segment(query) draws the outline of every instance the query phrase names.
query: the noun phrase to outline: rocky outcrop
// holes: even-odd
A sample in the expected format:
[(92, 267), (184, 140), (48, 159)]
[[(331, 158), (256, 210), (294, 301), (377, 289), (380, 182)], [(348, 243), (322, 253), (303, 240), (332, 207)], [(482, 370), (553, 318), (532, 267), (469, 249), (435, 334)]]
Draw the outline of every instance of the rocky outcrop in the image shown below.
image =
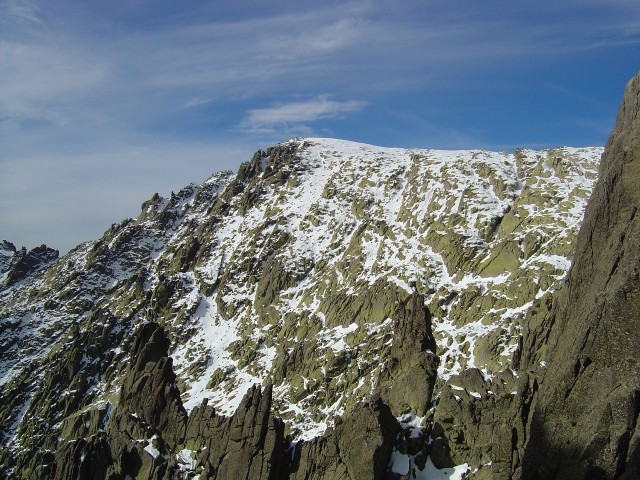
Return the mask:
[(400, 430), (400, 426), (387, 405), (378, 397), (358, 406), (339, 421), (335, 428), (309, 442), (301, 442), (292, 448), (293, 460), (289, 475), (289, 480), (382, 480), (388, 478), (388, 468), (392, 452)]
[(388, 477), (388, 468), (392, 452), (401, 428), (387, 405), (378, 397), (357, 406), (324, 435), (309, 442), (292, 443), (284, 436), (285, 424), (272, 414), (272, 387), (253, 386), (248, 391), (234, 415), (227, 417), (220, 415), (205, 401), (188, 415), (183, 408), (168, 352), (169, 342), (161, 326), (146, 322), (137, 332), (130, 364), (121, 390), (119, 402), (107, 421), (107, 428), (89, 436), (62, 442), (56, 449), (51, 469), (37, 476), (43, 478), (82, 480), (136, 478), (159, 480), (182, 479), (187, 474), (222, 480), (246, 479), (283, 480), (306, 479), (382, 480)]
[(122, 386), (118, 403), (108, 420), (106, 429), (85, 438), (73, 439), (57, 446), (50, 474), (43, 474), (42, 478), (85, 480), (133, 478), (160, 480), (181, 479), (188, 472), (198, 472), (202, 478), (233, 479), (285, 479), (291, 457), (284, 453), (288, 445), (284, 437), (284, 423), (271, 415), (272, 389), (255, 386), (248, 391), (235, 414), (230, 417), (220, 416), (205, 402), (188, 415), (183, 406), (172, 367), (172, 358), (167, 356), (170, 343), (162, 327), (154, 323), (145, 323), (139, 329), (132, 349), (131, 362)]
[[(175, 462), (164, 462), (162, 455), (170, 454), (184, 439), (187, 415), (182, 403), (172, 366), (172, 359), (167, 355), (170, 343), (163, 329), (156, 323), (147, 323), (142, 325), (137, 334), (133, 348), (130, 365), (122, 386), (118, 403), (107, 429), (112, 458), (120, 460), (113, 465), (113, 472), (118, 475), (130, 475), (134, 478), (142, 472), (166, 470), (168, 466), (176, 469)], [(149, 453), (157, 451), (156, 455)]]
[(0, 290), (13, 285), (42, 269), (58, 258), (59, 252), (43, 244), (28, 251), (25, 247), (18, 249), (10, 242), (3, 240), (0, 246)]
[(64, 443), (56, 453), (51, 477), (45, 476), (39, 476), (36, 478), (52, 478), (55, 480), (81, 480), (104, 479), (108, 478), (114, 480), (121, 477), (115, 476), (111, 474), (107, 477), (107, 472), (112, 470), (113, 459), (111, 453), (107, 440), (106, 435), (102, 434), (93, 437), (88, 440), (84, 439), (80, 439)]
[(375, 399), (355, 409), (351, 414), (345, 416), (342, 422), (336, 429), (336, 436), (339, 449), (351, 480), (382, 480), (385, 476), (397, 435), (401, 429), (391, 411), (380, 399)]
[(177, 472), (177, 465), (154, 452), (168, 453), (183, 439), (187, 416), (182, 405), (168, 353), (169, 342), (162, 328), (154, 323), (143, 324), (137, 333), (130, 355), (131, 362), (126, 372), (116, 408), (111, 406), (101, 410), (90, 410), (82, 415), (72, 415), (64, 420), (64, 436), (57, 445), (50, 478), (79, 480), (100, 479), (119, 479), (129, 475), (135, 478), (161, 479), (171, 471)]
[(292, 448), (292, 468), (289, 476), (289, 480), (350, 480), (346, 466), (340, 457), (340, 451), (335, 438), (329, 431), (320, 437), (317, 437), (310, 441), (294, 444)]
[(184, 445), (187, 450), (195, 452), (195, 458), (202, 478), (214, 478), (222, 480), (249, 479), (263, 479), (267, 480), (284, 478), (288, 463), (285, 451), (287, 447), (284, 436), (284, 424), (280, 419), (274, 418), (271, 412), (272, 389), (269, 385), (263, 390), (258, 386), (253, 386), (248, 391), (234, 415), (230, 417), (216, 415), (215, 410), (205, 402), (194, 410), (189, 417)]
[(420, 416), (424, 416), (429, 408), (436, 379), (439, 360), (436, 354), (436, 343), (432, 333), (431, 326), (432, 317), (428, 309), (425, 305), (423, 296), (415, 292), (405, 303), (401, 303), (394, 317), (393, 341), (390, 352), (381, 375), (379, 388), (381, 396), (397, 417), (405, 412), (414, 411)]
[(640, 253), (640, 76), (630, 80), (619, 111), (615, 128), (607, 143), (600, 168), (600, 175), (588, 205), (578, 238), (574, 262), (567, 283), (555, 300), (546, 332), (539, 336), (548, 337), (546, 367), (531, 420), (530, 439), (524, 452), (523, 479), (589, 479), (638, 478), (640, 474), (640, 429), (638, 423), (640, 408)]
[[(171, 438), (171, 443), (175, 445), (181, 442), (184, 436), (187, 418), (176, 383), (176, 377), (172, 367), (172, 359), (167, 355), (170, 343), (161, 327), (154, 323), (146, 323), (140, 328), (134, 345), (130, 368), (123, 382), (117, 413), (111, 423), (116, 428), (120, 427), (132, 438), (145, 438), (149, 426), (156, 432), (161, 432), (166, 441)], [(126, 428), (132, 423), (125, 420), (121, 426), (122, 418), (133, 417), (137, 419), (136, 426), (131, 431)]]
[(527, 419), (532, 399), (537, 387), (536, 379), (522, 373), (518, 378), (509, 369), (492, 378), (485, 378), (478, 369), (469, 369), (449, 379), (441, 392), (433, 419), (431, 457), (435, 465), (440, 468), (450, 467), (465, 463), (479, 466), (473, 478), (503, 480), (519, 477), (522, 455), (527, 438)]

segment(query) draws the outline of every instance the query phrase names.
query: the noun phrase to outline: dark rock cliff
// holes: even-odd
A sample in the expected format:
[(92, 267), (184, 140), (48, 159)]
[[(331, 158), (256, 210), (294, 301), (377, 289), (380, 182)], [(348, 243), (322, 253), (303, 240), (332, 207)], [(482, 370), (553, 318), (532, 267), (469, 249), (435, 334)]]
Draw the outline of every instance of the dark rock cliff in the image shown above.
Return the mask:
[[(539, 344), (547, 342), (547, 368), (543, 375), (538, 396), (530, 420), (530, 438), (525, 450), (522, 476), (526, 479), (587, 479), (640, 478), (640, 430), (637, 423), (640, 408), (640, 231), (640, 74), (630, 81), (618, 114), (616, 126), (607, 143), (600, 168), (600, 176), (588, 205), (578, 239), (574, 262), (567, 283), (556, 298), (546, 328), (533, 333)], [(525, 351), (523, 358), (535, 358), (535, 352)], [(536, 345), (536, 341), (525, 340), (525, 349)]]

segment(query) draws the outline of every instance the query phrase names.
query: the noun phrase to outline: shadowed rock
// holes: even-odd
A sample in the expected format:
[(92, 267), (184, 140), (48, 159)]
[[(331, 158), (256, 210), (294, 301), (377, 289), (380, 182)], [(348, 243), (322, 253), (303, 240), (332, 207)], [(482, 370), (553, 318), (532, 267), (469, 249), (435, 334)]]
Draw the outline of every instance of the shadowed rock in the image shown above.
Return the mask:
[(322, 437), (316, 438), (309, 442), (302, 442), (294, 446), (293, 454), (294, 460), (288, 480), (382, 480), (387, 478), (387, 470), (400, 426), (388, 407), (379, 397), (360, 404), (337, 424), (334, 430), (330, 430)]
[(578, 238), (574, 263), (565, 287), (555, 299), (548, 333), (548, 368), (543, 378), (531, 422), (530, 438), (524, 456), (523, 479), (595, 479), (636, 478), (640, 461), (638, 419), (640, 409), (640, 222), (640, 75), (629, 81), (618, 115), (616, 125), (607, 143), (600, 167), (600, 176), (588, 205)]
[(275, 479), (286, 478), (287, 458), (285, 454), (284, 423), (271, 415), (272, 390), (270, 386), (263, 390), (258, 386), (251, 386), (233, 417), (225, 417), (217, 414), (205, 401), (188, 416), (182, 404), (171, 359), (167, 356), (170, 343), (162, 327), (155, 323), (146, 323), (139, 328), (133, 345), (130, 365), (126, 373), (119, 400), (107, 429), (86, 439), (73, 440), (62, 444), (56, 453), (52, 478), (80, 480), (119, 479), (127, 477), (160, 480), (183, 479), (177, 455), (184, 450), (193, 452), (196, 468), (203, 478), (232, 479)]
[(441, 392), (433, 420), (431, 458), (438, 468), (450, 467), (464, 463), (481, 466), (473, 478), (479, 479), (504, 480), (519, 477), (523, 449), (526, 441), (526, 422), (532, 397), (537, 387), (536, 380), (522, 372), (518, 378), (509, 370), (501, 373), (490, 379), (485, 379), (478, 369), (470, 369), (450, 378)]
[(113, 424), (117, 430), (137, 439), (149, 438), (159, 432), (165, 441), (175, 445), (183, 441), (187, 418), (187, 414), (183, 407), (172, 366), (172, 359), (167, 355), (170, 343), (161, 327), (153, 322), (142, 325), (135, 341), (131, 367), (123, 383), (118, 408), (113, 420)]
[(5, 275), (4, 281), (0, 283), (0, 290), (17, 283), (42, 269), (58, 258), (59, 252), (44, 245), (36, 247), (29, 251), (24, 247), (17, 250), (13, 244), (5, 240), (0, 244), (5, 253), (0, 261), (0, 273)]
[(255, 384), (247, 392), (240, 405), (232, 417), (225, 417), (216, 414), (214, 409), (204, 402), (191, 413), (187, 427), (187, 437), (185, 443), (188, 449), (197, 452), (198, 463), (202, 465), (204, 478), (231, 479), (283, 479), (285, 442), (283, 422), (271, 415), (272, 390), (270, 385), (263, 390)]

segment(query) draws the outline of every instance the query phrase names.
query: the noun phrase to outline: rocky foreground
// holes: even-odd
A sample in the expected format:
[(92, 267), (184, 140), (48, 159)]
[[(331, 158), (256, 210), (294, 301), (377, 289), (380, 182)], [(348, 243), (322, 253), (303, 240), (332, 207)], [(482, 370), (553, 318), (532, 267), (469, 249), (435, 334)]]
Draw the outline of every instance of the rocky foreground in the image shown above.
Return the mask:
[(156, 196), (143, 205), (140, 217), (112, 226), (100, 240), (81, 245), (62, 258), (44, 246), (29, 253), (5, 242), (0, 251), (0, 474), (10, 478), (98, 479), (151, 478), (285, 479), (484, 478), (638, 478), (640, 457), (636, 427), (640, 404), (640, 346), (638, 286), (640, 228), (635, 214), (640, 202), (640, 78), (631, 80), (598, 171), (601, 149), (518, 150), (514, 153), (388, 149), (327, 139), (294, 140), (257, 154), (236, 173), (221, 172), (166, 199)]

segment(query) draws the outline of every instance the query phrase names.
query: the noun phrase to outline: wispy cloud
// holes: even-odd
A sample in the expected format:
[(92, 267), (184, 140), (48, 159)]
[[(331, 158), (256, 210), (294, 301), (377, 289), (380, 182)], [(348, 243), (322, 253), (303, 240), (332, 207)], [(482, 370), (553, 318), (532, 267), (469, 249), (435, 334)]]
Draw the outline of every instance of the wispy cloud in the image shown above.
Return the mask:
[(0, 77), (0, 110), (2, 116), (22, 121), (45, 121), (57, 123), (65, 123), (69, 117), (82, 112), (86, 107), (87, 97), (94, 96), (108, 87), (111, 81), (117, 81), (111, 75), (110, 66), (81, 49), (71, 46), (37, 44), (28, 42), (0, 41), (0, 62), (3, 66), (3, 73)]
[(24, 0), (4, 0), (0, 5), (0, 15), (8, 21), (0, 23), (4, 24), (8, 24), (17, 20), (24, 20), (40, 24), (44, 24), (39, 15), (40, 8), (34, 3)]
[(300, 130), (306, 127), (305, 123), (326, 119), (335, 118), (361, 110), (366, 106), (366, 102), (356, 100), (342, 101), (331, 100), (328, 94), (304, 101), (273, 105), (269, 108), (251, 109), (240, 127), (246, 130), (261, 133), (267, 132), (271, 133), (277, 128)]
[(62, 20), (44, 25), (56, 12), (50, 9), (45, 16), (34, 3), (4, 2), (6, 12), (31, 22), (21, 38), (12, 26), (12, 35), (0, 44), (0, 64), (4, 65), (0, 83), (0, 109), (4, 117), (74, 123), (85, 123), (90, 109), (123, 122), (147, 120), (155, 123), (155, 118), (214, 101), (228, 103), (233, 99), (281, 98), (286, 94), (310, 96), (327, 91), (364, 98), (373, 93), (422, 88), (429, 84), (445, 88), (468, 71), (475, 76), (511, 65), (522, 65), (535, 59), (623, 43), (631, 45), (640, 41), (640, 26), (633, 15), (603, 16), (597, 23), (577, 17), (569, 24), (560, 7), (543, 2), (540, 15), (523, 23), (516, 8), (501, 16), (491, 15), (491, 9), (470, 4), (453, 14), (451, 9), (413, 1), (392, 9), (373, 2), (355, 1), (340, 8), (330, 2), (325, 6), (311, 5), (258, 16), (235, 16), (230, 19), (219, 18), (205, 7), (176, 23), (144, 22), (142, 28), (128, 29), (111, 28), (93, 36), (90, 25), (100, 23), (94, 18), (75, 18), (65, 24)]
[(211, 103), (215, 99), (211, 98), (203, 98), (198, 96), (193, 98), (192, 98), (183, 104), (184, 109), (185, 108), (191, 108), (200, 106)]

